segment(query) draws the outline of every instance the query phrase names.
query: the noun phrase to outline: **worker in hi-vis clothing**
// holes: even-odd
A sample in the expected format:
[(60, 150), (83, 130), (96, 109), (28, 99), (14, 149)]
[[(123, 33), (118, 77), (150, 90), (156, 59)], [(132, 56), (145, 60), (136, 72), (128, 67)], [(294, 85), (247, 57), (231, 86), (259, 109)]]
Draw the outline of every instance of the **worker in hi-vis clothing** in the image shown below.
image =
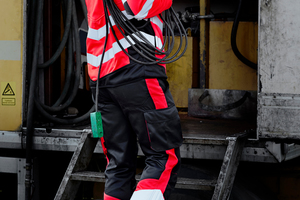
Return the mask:
[[(107, 158), (107, 166), (105, 172), (106, 179), (104, 195), (104, 200), (159, 200), (168, 199), (172, 190), (175, 186), (180, 163), (180, 154), (179, 147), (182, 143), (182, 135), (179, 115), (168, 87), (165, 64), (142, 65), (136, 62), (123, 52), (119, 45), (120, 43), (129, 55), (138, 60), (144, 60), (128, 42), (115, 26), (106, 25), (103, 0), (86, 0), (89, 30), (86, 43), (87, 49), (88, 72), (91, 80), (91, 88), (94, 96), (96, 92), (96, 82), (98, 78), (99, 63), (102, 56), (105, 41), (107, 36), (107, 44), (100, 73), (98, 108), (102, 115), (103, 129), (103, 136), (101, 140), (103, 151)], [(147, 39), (155, 45), (163, 44), (163, 21), (159, 14), (171, 7), (173, 0), (112, 0), (116, 5), (130, 20)], [(137, 186), (135, 178), (137, 154), (138, 150), (137, 142), (139, 142), (142, 151), (145, 156), (145, 166)], [(114, 38), (111, 28), (115, 30), (119, 43)], [(106, 37), (106, 26), (109, 26), (108, 34)]]

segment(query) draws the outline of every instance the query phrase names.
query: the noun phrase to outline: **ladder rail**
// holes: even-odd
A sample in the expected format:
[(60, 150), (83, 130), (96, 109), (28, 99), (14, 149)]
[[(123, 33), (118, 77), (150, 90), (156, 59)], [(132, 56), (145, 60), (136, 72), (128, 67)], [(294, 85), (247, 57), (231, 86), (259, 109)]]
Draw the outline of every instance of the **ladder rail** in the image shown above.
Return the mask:
[(226, 140), (228, 140), (228, 144), (226, 152), (223, 161), (222, 165), (217, 182), (213, 195), (212, 200), (229, 200), (229, 199), (234, 182), (237, 170), (244, 146), (247, 139), (247, 137), (249, 133), (246, 132), (244, 133), (239, 134), (235, 137), (227, 137)]
[(76, 192), (73, 191), (77, 191), (80, 185), (80, 182), (76, 181), (72, 181), (70, 178), (73, 173), (81, 171), (84, 171), (88, 166), (97, 143), (99, 139), (100, 138), (92, 138), (90, 132), (83, 132), (81, 138), (75, 151), (72, 157), (68, 167), (66, 171), (62, 181), (57, 192), (54, 200), (71, 200), (75, 198)]

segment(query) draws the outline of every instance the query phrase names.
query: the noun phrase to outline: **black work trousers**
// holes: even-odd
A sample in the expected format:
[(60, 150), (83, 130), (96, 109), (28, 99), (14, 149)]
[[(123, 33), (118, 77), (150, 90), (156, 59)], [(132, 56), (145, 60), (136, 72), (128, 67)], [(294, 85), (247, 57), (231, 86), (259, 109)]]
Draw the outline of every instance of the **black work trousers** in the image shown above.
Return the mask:
[[(168, 88), (168, 82), (163, 79), (157, 79), (144, 79), (131, 83), (115, 87), (99, 88), (99, 101), (98, 108), (102, 115), (104, 136), (101, 139), (103, 150), (107, 157), (108, 162), (105, 173), (106, 177), (104, 200), (129, 200), (134, 192), (146, 190), (160, 190), (166, 200), (169, 198), (171, 190), (175, 187), (180, 163), (179, 147), (182, 142), (182, 136), (179, 116), (170, 92)], [(146, 166), (143, 171), (139, 183), (136, 185), (135, 179), (137, 154), (138, 150), (137, 141), (146, 158), (145, 162)], [(94, 94), (96, 88), (92, 88)]]

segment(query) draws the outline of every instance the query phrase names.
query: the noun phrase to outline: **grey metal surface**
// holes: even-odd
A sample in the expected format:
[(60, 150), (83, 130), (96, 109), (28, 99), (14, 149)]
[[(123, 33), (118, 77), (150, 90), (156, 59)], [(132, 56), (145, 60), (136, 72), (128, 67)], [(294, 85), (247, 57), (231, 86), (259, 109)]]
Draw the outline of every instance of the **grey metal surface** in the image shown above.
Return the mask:
[(259, 23), (259, 36), (258, 57), (259, 67), (258, 72), (260, 84), (260, 92), (267, 93), (279, 93), (300, 94), (300, 81), (299, 77), (300, 71), (299, 63), (300, 57), (299, 51), (300, 41), (300, 18), (299, 14), (300, 0), (259, 0), (260, 4)]
[(299, 152), (300, 146), (300, 145), (294, 144), (289, 144), (288, 147), (287, 154), (285, 156), (285, 161), (291, 160), (300, 156), (300, 150)]
[(214, 117), (228, 119), (256, 119), (257, 101), (256, 103), (257, 95), (257, 91), (249, 91), (251, 98), (247, 98), (244, 103), (240, 106), (236, 108), (222, 112), (214, 111), (209, 111), (201, 109), (199, 101), (199, 97), (207, 90), (210, 95), (201, 102), (205, 105), (212, 106), (220, 106), (230, 104), (235, 102), (241, 99), (244, 95), (246, 91), (234, 90), (227, 90), (205, 89), (189, 89), (188, 99), (189, 99), (188, 109), (188, 113), (190, 116), (208, 118)]
[[(191, 130), (187, 137), (184, 133), (184, 143), (180, 148), (181, 158), (200, 159), (218, 160), (222, 160), (225, 154), (227, 143), (226, 139), (227, 135), (196, 135), (191, 133)], [(33, 146), (34, 150), (62, 151), (67, 152), (74, 152), (79, 142), (82, 131), (76, 130), (72, 130), (74, 133), (74, 137), (71, 137), (71, 132), (72, 131), (68, 132), (68, 137), (57, 137), (50, 134), (49, 136), (45, 129), (43, 134), (41, 129), (38, 131), (40, 136), (37, 135), (33, 137)], [(276, 163), (277, 161), (273, 155), (265, 148), (264, 142), (252, 141), (250, 146), (246, 146), (243, 150), (243, 152), (241, 160), (244, 161), (257, 162), (272, 163)], [(22, 149), (21, 140), (21, 133), (17, 132), (5, 132), (1, 131), (0, 134), (0, 148), (15, 149)], [(95, 153), (103, 153), (102, 148), (99, 141), (95, 149)], [(300, 149), (296, 148), (297, 149), (293, 149), (293, 155), (299, 155)], [(143, 155), (140, 149), (137, 155)], [(27, 145), (24, 142), (23, 148)], [(25, 142), (26, 137), (22, 139)], [(199, 130), (201, 134), (201, 129), (199, 129)], [(54, 129), (53, 132), (56, 132)], [(60, 132), (58, 129), (57, 132)]]
[(201, 190), (213, 190), (215, 187), (217, 181), (215, 180), (211, 180), (197, 179), (179, 178), (178, 177), (177, 183), (175, 187), (175, 188), (184, 189)]
[(81, 172), (77, 172), (72, 174), (70, 178), (72, 180), (78, 181), (82, 181), (99, 182), (105, 182), (105, 177), (104, 173), (99, 172), (87, 171), (83, 171)]
[(71, 200), (75, 198), (76, 192), (73, 191), (77, 191), (80, 184), (80, 182), (71, 180), (70, 177), (74, 172), (82, 171), (86, 169), (89, 163), (93, 153), (96, 145), (99, 139), (91, 138), (91, 134), (86, 132), (83, 132), (82, 136), (74, 153), (69, 164), (59, 188), (55, 197), (55, 200)]
[(25, 171), (26, 160), (22, 158), (16, 158), (4, 157), (0, 157), (0, 172), (3, 173), (12, 173), (17, 174), (18, 182), (18, 190), (17, 188), (18, 194), (18, 200), (25, 200), (25, 177), (26, 169)]
[(267, 141), (269, 142), (266, 142), (266, 149), (276, 158), (278, 162), (281, 162), (285, 160), (285, 155), (287, 154), (283, 151), (284, 147), (287, 144), (276, 143), (271, 141)]
[[(213, 190), (216, 184), (216, 180), (195, 179), (183, 178), (179, 177), (177, 181), (176, 188), (184, 189), (201, 190)], [(73, 173), (70, 178), (72, 180), (81, 181), (100, 182), (105, 182), (105, 177), (104, 173), (98, 172), (86, 171), (81, 172)], [(139, 181), (140, 177), (140, 175), (136, 175), (136, 180)]]
[(213, 200), (228, 200), (230, 196), (234, 181), (237, 169), (239, 164), (240, 158), (242, 154), (242, 150), (244, 146), (248, 134), (244, 133), (245, 134), (241, 134), (236, 137), (228, 137), (227, 140), (229, 141), (228, 145), (220, 172), (214, 192), (212, 199)]
[(258, 100), (258, 118), (257, 122), (258, 132), (258, 136), (261, 138), (275, 138), (283, 140), (284, 139), (289, 139), (300, 140), (300, 95), (286, 94), (278, 94), (260, 93)]

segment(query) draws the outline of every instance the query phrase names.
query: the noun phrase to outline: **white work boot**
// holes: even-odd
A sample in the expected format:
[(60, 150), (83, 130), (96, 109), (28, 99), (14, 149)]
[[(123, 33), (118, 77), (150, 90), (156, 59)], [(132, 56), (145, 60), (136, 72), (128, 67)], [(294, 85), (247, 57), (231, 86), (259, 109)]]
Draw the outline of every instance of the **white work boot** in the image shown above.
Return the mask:
[(162, 194), (161, 190), (155, 189), (157, 190), (152, 190), (148, 189), (150, 190), (143, 190), (135, 191), (132, 196), (130, 200), (164, 200), (163, 194)]

